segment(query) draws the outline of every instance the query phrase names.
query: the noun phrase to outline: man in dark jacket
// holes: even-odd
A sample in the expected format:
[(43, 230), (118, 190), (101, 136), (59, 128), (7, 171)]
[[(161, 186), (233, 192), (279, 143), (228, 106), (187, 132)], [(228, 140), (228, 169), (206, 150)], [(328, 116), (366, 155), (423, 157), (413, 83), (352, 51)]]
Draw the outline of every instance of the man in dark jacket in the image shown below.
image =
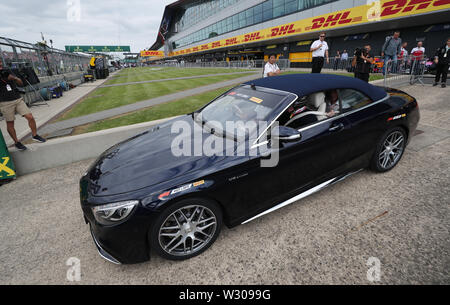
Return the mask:
[(449, 67), (450, 47), (450, 36), (447, 40), (446, 45), (443, 46), (437, 49), (435, 56), (436, 70), (436, 74), (435, 81), (433, 85), (433, 86), (437, 86), (442, 75), (441, 83), (441, 87), (444, 88), (446, 87), (447, 76)]
[(371, 47), (370, 45), (366, 45), (363, 49), (359, 49), (355, 52), (356, 62), (355, 73), (355, 77), (360, 79), (366, 82), (369, 82), (370, 73), (371, 67), (374, 61), (374, 57), (371, 53)]

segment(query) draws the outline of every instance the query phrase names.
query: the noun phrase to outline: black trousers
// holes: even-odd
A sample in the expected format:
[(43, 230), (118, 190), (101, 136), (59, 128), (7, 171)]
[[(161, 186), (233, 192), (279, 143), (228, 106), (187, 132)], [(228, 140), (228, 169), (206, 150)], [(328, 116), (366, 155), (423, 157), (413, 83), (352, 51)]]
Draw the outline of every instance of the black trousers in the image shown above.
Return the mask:
[(435, 82), (438, 83), (442, 75), (442, 83), (446, 83), (447, 79), (448, 70), (449, 68), (449, 64), (444, 64), (438, 63), (436, 66), (436, 73)]
[(324, 64), (324, 57), (313, 57), (312, 60), (312, 73), (321, 73), (321, 70)]
[(369, 77), (370, 77), (369, 73), (362, 73), (355, 71), (355, 78), (361, 79), (362, 80), (366, 82), (369, 82)]

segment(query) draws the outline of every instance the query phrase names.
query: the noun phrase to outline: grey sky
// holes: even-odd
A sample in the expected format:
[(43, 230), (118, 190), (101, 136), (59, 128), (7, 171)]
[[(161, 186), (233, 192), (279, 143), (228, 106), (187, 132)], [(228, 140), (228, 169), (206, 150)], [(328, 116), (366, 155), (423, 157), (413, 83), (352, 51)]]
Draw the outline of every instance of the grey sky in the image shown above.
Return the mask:
[(34, 43), (41, 40), (40, 32), (43, 32), (47, 43), (52, 38), (54, 47), (61, 49), (66, 45), (130, 45), (133, 52), (137, 52), (151, 46), (155, 40), (165, 6), (176, 0), (79, 0), (81, 9), (80, 21), (69, 21), (67, 15), (70, 2), (74, 3), (76, 0), (24, 0), (20, 1), (0, 1), (0, 11), (3, 16), (0, 20), (0, 36)]

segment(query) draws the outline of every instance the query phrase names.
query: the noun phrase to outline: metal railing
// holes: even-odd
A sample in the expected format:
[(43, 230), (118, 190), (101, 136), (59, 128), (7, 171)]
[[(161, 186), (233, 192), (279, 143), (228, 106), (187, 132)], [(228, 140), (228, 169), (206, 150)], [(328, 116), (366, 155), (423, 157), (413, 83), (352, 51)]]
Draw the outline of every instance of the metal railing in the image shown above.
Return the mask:
[[(166, 67), (191, 68), (225, 68), (248, 69), (262, 69), (266, 62), (263, 60), (253, 60), (231, 61), (218, 61), (190, 62), (182, 61), (170, 60), (165, 62), (157, 64), (157, 66)], [(277, 65), (282, 69), (290, 69), (290, 59), (281, 59), (277, 61)]]
[(395, 87), (407, 85), (412, 85), (416, 83), (424, 84), (424, 75), (427, 69), (425, 57), (418, 58), (413, 56), (412, 56), (398, 60), (388, 60), (383, 68), (384, 80), (384, 86), (389, 87)]
[[(154, 64), (151, 66), (167, 67), (190, 68), (228, 68), (251, 69), (262, 69), (267, 62), (263, 60), (214, 61), (192, 62), (180, 60), (182, 61), (172, 60), (167, 60), (167, 61)], [(305, 71), (311, 70), (311, 58), (294, 58), (290, 59), (278, 59), (277, 64), (281, 70), (287, 70), (295, 68), (301, 69)], [(326, 70), (333, 70), (339, 72), (354, 72), (354, 67), (352, 67), (352, 57), (345, 59), (330, 57), (328, 63), (325, 59), (323, 69)], [(376, 57), (375, 62), (372, 66), (371, 73), (381, 73), (383, 62), (380, 57)]]

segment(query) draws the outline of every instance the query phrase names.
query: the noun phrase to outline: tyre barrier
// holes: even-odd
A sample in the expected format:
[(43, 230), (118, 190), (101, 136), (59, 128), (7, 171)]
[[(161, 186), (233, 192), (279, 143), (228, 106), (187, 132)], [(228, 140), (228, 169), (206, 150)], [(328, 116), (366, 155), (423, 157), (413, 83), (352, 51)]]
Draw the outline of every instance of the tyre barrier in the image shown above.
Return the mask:
[(68, 83), (65, 81), (63, 81), (59, 83), (59, 85), (62, 89), (64, 91), (68, 91), (70, 89)]
[(43, 99), (47, 101), (52, 99), (52, 92), (49, 90), (50, 89), (45, 87), (40, 89), (40, 93)]

